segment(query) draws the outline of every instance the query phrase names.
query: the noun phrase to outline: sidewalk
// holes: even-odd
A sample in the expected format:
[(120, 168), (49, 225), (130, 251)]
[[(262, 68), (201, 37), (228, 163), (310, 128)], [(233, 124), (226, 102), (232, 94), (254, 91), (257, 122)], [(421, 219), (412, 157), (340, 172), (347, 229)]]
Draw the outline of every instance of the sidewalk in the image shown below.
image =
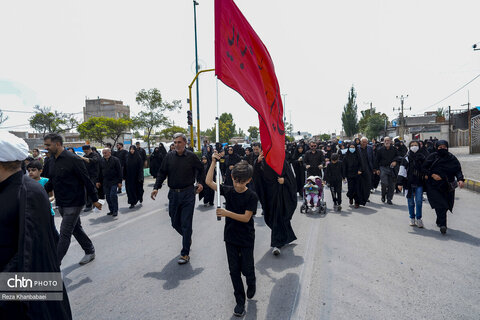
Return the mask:
[(475, 191), (480, 192), (480, 154), (469, 154), (468, 147), (455, 147), (448, 150), (457, 157), (461, 164), (464, 177), (465, 177), (468, 189)]

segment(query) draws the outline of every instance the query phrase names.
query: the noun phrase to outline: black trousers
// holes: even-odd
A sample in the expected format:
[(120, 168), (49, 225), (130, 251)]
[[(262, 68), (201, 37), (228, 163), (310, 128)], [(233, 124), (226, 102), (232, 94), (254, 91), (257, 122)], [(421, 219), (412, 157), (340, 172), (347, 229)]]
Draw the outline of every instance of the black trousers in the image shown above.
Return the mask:
[(342, 201), (341, 197), (342, 189), (342, 183), (341, 181), (339, 182), (330, 183), (330, 190), (332, 195), (332, 199), (334, 203), (334, 205), (341, 205)]
[(436, 216), (437, 214), (436, 224), (440, 226), (447, 226), (447, 213), (448, 209), (446, 208), (435, 208)]
[(181, 254), (182, 256), (189, 255), (193, 230), (192, 228), (195, 200), (195, 192), (192, 184), (191, 188), (178, 192), (170, 190), (168, 194), (169, 204), (169, 215), (171, 219), (172, 226), (182, 237), (182, 247)]
[(245, 291), (241, 274), (243, 274), (246, 278), (247, 286), (255, 285), (256, 281), (254, 265), (254, 247), (240, 247), (227, 242), (225, 242), (230, 275), (233, 284), (235, 300), (238, 305), (245, 305), (246, 297)]

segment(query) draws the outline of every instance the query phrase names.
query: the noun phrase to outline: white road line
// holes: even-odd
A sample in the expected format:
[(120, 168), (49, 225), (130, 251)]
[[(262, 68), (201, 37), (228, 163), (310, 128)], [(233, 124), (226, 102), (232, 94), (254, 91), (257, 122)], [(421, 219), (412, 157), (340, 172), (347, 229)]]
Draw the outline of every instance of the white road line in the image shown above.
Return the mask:
[(308, 305), (310, 286), (314, 264), (315, 258), (315, 245), (317, 241), (318, 237), (320, 223), (325, 219), (316, 219), (315, 223), (311, 225), (310, 231), (307, 244), (304, 255), (304, 262), (300, 276), (299, 282), (296, 291), (295, 299), (290, 317), (291, 320), (300, 320), (305, 319)]

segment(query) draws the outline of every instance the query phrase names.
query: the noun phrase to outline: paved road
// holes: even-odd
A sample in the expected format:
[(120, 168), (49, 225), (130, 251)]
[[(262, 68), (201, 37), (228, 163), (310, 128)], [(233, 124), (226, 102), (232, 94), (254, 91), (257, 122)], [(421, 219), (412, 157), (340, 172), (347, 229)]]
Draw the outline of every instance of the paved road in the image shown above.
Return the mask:
[[(255, 256), (258, 294), (247, 304), (247, 319), (480, 319), (480, 234), (479, 195), (466, 190), (457, 192), (457, 201), (453, 216), (449, 214), (449, 229), (446, 237), (440, 234), (435, 225), (434, 213), (426, 202), (424, 213), (425, 230), (410, 227), (405, 200), (399, 196), (394, 197), (394, 206), (381, 205), (379, 194), (373, 194), (369, 206), (356, 210), (345, 205), (342, 214), (329, 211), (326, 216), (309, 216), (299, 213), (299, 206), (292, 221), (299, 240), (284, 249), (279, 257), (271, 256), (269, 245), (270, 233), (261, 216), (255, 217), (256, 235)], [(197, 207), (195, 215), (191, 263), (183, 266), (176, 263), (181, 244), (179, 235), (171, 228), (166, 208), (166, 191), (164, 187), (155, 201), (148, 199), (140, 209), (128, 210), (125, 195), (120, 196), (120, 218), (114, 221), (102, 211), (82, 216), (84, 227), (96, 246), (97, 259), (82, 268), (77, 263), (84, 254), (75, 241), (63, 261), (62, 269), (75, 319), (233, 319), (232, 312), (235, 305), (222, 238), (224, 222), (217, 222), (212, 208)], [(326, 202), (331, 209), (331, 199), (328, 193)]]

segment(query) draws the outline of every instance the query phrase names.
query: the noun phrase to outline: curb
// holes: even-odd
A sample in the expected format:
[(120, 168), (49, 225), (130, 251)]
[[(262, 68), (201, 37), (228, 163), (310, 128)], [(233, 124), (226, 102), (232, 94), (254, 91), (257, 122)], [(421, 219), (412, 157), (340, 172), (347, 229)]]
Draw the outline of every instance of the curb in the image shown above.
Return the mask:
[(465, 185), (466, 189), (476, 192), (480, 193), (480, 182), (476, 180), (470, 179), (465, 179)]

